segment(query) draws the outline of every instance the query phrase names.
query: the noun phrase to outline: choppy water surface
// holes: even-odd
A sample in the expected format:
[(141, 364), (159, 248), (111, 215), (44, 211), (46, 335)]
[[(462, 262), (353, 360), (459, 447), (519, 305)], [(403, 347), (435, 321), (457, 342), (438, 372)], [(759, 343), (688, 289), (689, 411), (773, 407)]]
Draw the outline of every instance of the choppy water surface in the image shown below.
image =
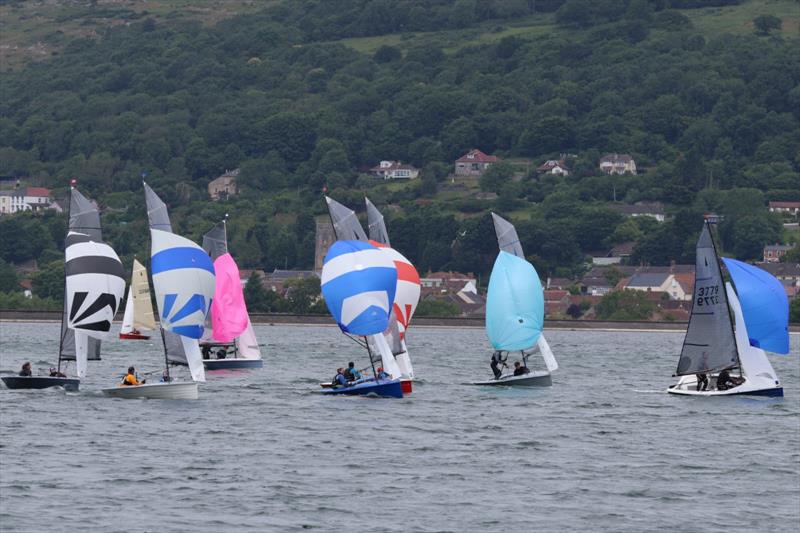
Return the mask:
[[(785, 399), (681, 398), (662, 393), (671, 380), (683, 335), (676, 333), (549, 332), (548, 338), (561, 366), (551, 388), (536, 390), (496, 390), (465, 385), (470, 379), (490, 377), (488, 344), (481, 329), (413, 329), (409, 333), (412, 358), (421, 381), (404, 400), (332, 397), (318, 395), (316, 382), (350, 359), (365, 361), (358, 347), (333, 328), (256, 326), (266, 359), (263, 371), (211, 373), (198, 401), (119, 400), (103, 397), (99, 388), (115, 383), (129, 363), (144, 371), (161, 368), (160, 342), (108, 342), (103, 362), (92, 363), (80, 392), (0, 390), (0, 530), (9, 531), (196, 531), (333, 529), (343, 527), (367, 531), (640, 531), (670, 528), (680, 531), (794, 531), (800, 519), (800, 372), (797, 335), (792, 338), (792, 357), (771, 357), (787, 392)], [(58, 324), (0, 323), (0, 370), (16, 370), (25, 359), (42, 368), (56, 359)]]

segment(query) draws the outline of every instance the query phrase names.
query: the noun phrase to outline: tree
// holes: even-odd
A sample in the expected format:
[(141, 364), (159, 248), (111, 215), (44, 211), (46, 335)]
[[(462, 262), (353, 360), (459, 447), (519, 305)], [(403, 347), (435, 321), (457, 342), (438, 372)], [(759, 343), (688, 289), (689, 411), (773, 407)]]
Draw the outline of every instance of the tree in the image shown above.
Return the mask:
[(398, 60), (402, 58), (402, 52), (397, 48), (392, 46), (386, 45), (381, 45), (376, 51), (373, 56), (373, 59), (378, 63), (390, 63)]
[(771, 15), (760, 15), (753, 20), (754, 30), (757, 35), (768, 35), (773, 30), (779, 30), (782, 26), (782, 19)]
[(415, 316), (429, 316), (438, 317), (459, 316), (461, 313), (460, 308), (451, 302), (440, 300), (427, 299), (420, 301), (415, 311)]
[(32, 276), (32, 293), (40, 298), (51, 299), (58, 302), (63, 302), (64, 290), (64, 265), (63, 261), (54, 261), (44, 266)]
[(288, 303), (287, 311), (297, 314), (309, 314), (313, 306), (320, 297), (320, 279), (315, 277), (304, 279), (293, 279), (286, 282), (287, 291), (286, 296)]
[(18, 284), (17, 275), (15, 269), (0, 257), (0, 292), (10, 293), (11, 292), (17, 292), (21, 289)]
[(790, 323), (796, 324), (800, 323), (800, 298), (793, 298), (790, 304), (790, 312), (789, 319)]
[(499, 193), (504, 186), (510, 181), (514, 173), (514, 167), (508, 162), (501, 161), (493, 164), (480, 176), (479, 183), (481, 190)]
[(649, 319), (655, 309), (655, 304), (648, 299), (645, 291), (625, 290), (620, 291), (613, 291), (604, 296), (596, 308), (597, 317), (602, 320), (645, 320)]

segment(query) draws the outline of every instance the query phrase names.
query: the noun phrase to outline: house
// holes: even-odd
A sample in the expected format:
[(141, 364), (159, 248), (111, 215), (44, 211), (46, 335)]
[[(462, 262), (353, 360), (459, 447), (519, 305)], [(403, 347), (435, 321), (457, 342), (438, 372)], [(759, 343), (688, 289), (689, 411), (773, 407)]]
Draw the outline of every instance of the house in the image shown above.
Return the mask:
[(784, 201), (769, 201), (769, 211), (773, 212), (790, 214), (796, 216), (800, 213), (800, 202)]
[[(675, 276), (676, 282), (681, 285), (681, 289), (675, 288), (678, 298), (683, 292), (684, 298), (687, 293), (690, 298), (694, 281), (694, 265), (685, 265), (673, 264), (669, 266), (650, 266), (616, 265), (607, 266), (595, 265), (584, 275), (580, 282), (581, 294), (595, 296), (603, 296), (615, 288), (625, 288), (628, 281), (624, 278), (632, 278), (636, 274), (641, 273), (662, 274)], [(618, 284), (614, 281), (621, 278), (624, 283)], [(643, 282), (640, 278), (637, 283)], [(667, 286), (672, 287), (671, 283)]]
[(561, 175), (565, 176), (569, 175), (569, 170), (566, 165), (563, 159), (561, 160), (548, 160), (543, 164), (536, 169), (537, 174), (546, 174)]
[(783, 284), (788, 297), (792, 298), (797, 297), (800, 292), (800, 263), (793, 262), (793, 263), (786, 262), (784, 263), (762, 263), (757, 266), (774, 276)]
[(455, 290), (456, 293), (469, 284), (473, 286), (477, 286), (476, 279), (472, 273), (464, 274), (456, 272), (428, 272), (425, 277), (421, 277), (420, 284), (423, 291), (432, 291), (447, 292)]
[[(685, 290), (686, 283), (690, 278), (685, 274), (682, 275), (683, 280), (681, 282), (674, 274), (666, 272), (647, 272), (643, 273), (637, 273), (627, 280), (621, 282), (619, 288), (623, 289), (643, 291), (651, 293), (665, 293), (673, 300), (692, 300), (692, 290)], [(691, 282), (693, 286), (693, 276), (691, 274)]]
[(40, 211), (50, 208), (52, 203), (51, 193), (50, 189), (39, 187), (27, 187), (8, 190), (0, 191), (0, 213), (5, 214), (11, 214), (23, 211)]
[(370, 168), (369, 171), (374, 175), (379, 178), (387, 180), (390, 179), (416, 179), (419, 175), (419, 170), (411, 165), (407, 164), (403, 164), (399, 161), (393, 161), (383, 160), (378, 166)]
[(704, 216), (704, 220), (710, 224), (718, 224), (722, 221), (723, 217), (722, 216), (715, 213), (705, 213)]
[(472, 149), (466, 154), (457, 159), (455, 163), (455, 174), (459, 176), (481, 176), (492, 164), (500, 161), (499, 157), (488, 155), (477, 149)]
[(287, 282), (295, 280), (310, 279), (318, 276), (316, 272), (308, 270), (285, 270), (275, 269), (274, 271), (265, 275), (263, 279), (263, 284), (267, 289), (280, 294), (285, 297), (287, 286)]
[(775, 244), (773, 245), (768, 245), (764, 246), (763, 251), (763, 263), (775, 263), (779, 262), (781, 257), (787, 254), (789, 250), (793, 248), (792, 246)]
[(650, 203), (644, 202), (638, 202), (632, 205), (622, 204), (609, 205), (609, 208), (622, 214), (628, 217), (633, 217), (648, 216), (653, 218), (659, 222), (663, 222), (665, 219), (665, 214), (664, 205), (659, 202), (654, 202)]
[(235, 169), (233, 170), (226, 170), (224, 174), (213, 180), (208, 185), (208, 191), (212, 200), (227, 200), (229, 197), (237, 194), (236, 179), (240, 172), (240, 169)]
[(461, 316), (485, 316), (486, 298), (478, 293), (476, 286), (473, 282), (468, 282), (460, 289), (456, 291), (447, 291), (446, 289), (441, 291), (423, 291), (421, 300), (430, 301), (442, 301), (450, 303), (456, 306), (460, 311)]
[(631, 174), (636, 175), (637, 173), (635, 162), (629, 154), (618, 154), (614, 153), (605, 155), (600, 158), (599, 166), (600, 170), (606, 174)]
[(546, 289), (544, 291), (545, 315), (548, 316), (565, 314), (570, 305), (569, 291), (564, 290)]

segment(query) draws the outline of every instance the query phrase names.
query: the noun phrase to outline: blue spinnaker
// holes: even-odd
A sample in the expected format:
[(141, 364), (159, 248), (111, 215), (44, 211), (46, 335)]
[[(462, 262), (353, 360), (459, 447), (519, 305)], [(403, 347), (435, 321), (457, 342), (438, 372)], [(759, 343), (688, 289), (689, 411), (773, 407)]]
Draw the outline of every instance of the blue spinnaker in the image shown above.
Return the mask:
[(789, 336), (788, 327), (789, 305), (784, 288), (780, 281), (767, 272), (757, 267), (733, 259), (722, 258), (732, 278), (741, 304), (750, 344), (755, 347), (779, 354), (789, 354)]
[(381, 333), (387, 328), (394, 301), (397, 282), (397, 269), (391, 257), (369, 243), (360, 241), (337, 241), (330, 248), (325, 258), (321, 278), (322, 293), (329, 310), (343, 332), (359, 335), (371, 335)]
[(508, 351), (523, 350), (533, 347), (537, 342), (542, 331), (544, 316), (544, 299), (542, 286), (536, 270), (528, 261), (501, 250), (494, 264), (489, 283), (486, 310), (486, 327), (487, 335), (494, 349)]

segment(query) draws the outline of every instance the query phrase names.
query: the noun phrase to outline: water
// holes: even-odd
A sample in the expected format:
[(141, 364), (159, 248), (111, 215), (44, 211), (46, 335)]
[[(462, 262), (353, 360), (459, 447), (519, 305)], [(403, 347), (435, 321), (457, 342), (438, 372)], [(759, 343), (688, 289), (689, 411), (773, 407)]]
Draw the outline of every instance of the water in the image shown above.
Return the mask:
[[(98, 390), (115, 382), (129, 363), (141, 370), (160, 370), (160, 344), (109, 341), (104, 361), (90, 364), (90, 377), (81, 384), (81, 392), (0, 390), (0, 528), (4, 531), (291, 531), (348, 527), (362, 531), (636, 531), (673, 529), (679, 531), (794, 531), (800, 518), (800, 338), (792, 336), (792, 357), (771, 357), (785, 388), (785, 399), (683, 398), (665, 394), (683, 337), (677, 333), (549, 332), (548, 339), (561, 365), (552, 388), (537, 390), (496, 390), (463, 385), (471, 379), (490, 377), (489, 350), (482, 329), (412, 329), (409, 336), (415, 370), (423, 380), (404, 400), (333, 397), (317, 394), (316, 382), (360, 354), (358, 348), (333, 328), (257, 326), (255, 331), (266, 345), (264, 370), (211, 375), (198, 401), (119, 400), (103, 397)], [(41, 368), (54, 359), (59, 325), (2, 323), (0, 327), (0, 369), (15, 370), (28, 358)]]

